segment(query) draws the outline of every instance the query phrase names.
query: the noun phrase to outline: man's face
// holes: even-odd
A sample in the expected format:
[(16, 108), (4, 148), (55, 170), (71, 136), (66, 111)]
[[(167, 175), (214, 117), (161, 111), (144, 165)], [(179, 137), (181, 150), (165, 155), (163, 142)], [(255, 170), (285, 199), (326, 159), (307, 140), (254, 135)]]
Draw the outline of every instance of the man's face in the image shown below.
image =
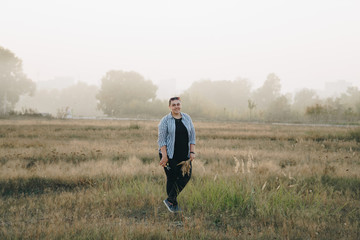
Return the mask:
[(181, 109), (181, 101), (179, 100), (174, 100), (170, 102), (170, 106), (169, 107), (172, 113), (176, 114), (180, 113)]

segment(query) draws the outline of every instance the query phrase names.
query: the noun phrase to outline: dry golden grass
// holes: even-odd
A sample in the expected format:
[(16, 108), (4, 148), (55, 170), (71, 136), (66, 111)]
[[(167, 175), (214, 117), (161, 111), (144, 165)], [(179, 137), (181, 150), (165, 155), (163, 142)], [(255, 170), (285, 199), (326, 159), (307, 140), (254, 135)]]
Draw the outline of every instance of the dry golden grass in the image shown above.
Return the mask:
[(344, 127), (284, 126), (266, 124), (194, 122), (197, 133), (197, 157), (193, 164), (193, 178), (178, 199), (184, 210), (181, 215), (170, 215), (162, 204), (165, 194), (165, 174), (158, 164), (159, 160), (157, 149), (157, 125), (156, 121), (34, 120), (0, 120), (0, 238), (83, 239), (195, 239), (257, 239), (282, 238), (359, 239), (360, 201), (360, 145), (356, 138), (356, 128)]

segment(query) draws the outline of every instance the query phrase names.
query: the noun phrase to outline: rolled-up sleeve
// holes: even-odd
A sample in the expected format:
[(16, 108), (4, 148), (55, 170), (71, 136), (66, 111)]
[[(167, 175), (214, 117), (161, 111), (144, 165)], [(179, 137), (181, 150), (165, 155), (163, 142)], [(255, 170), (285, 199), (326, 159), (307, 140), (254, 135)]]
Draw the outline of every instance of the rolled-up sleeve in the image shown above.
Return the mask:
[(195, 146), (196, 142), (196, 135), (194, 126), (192, 121), (190, 117), (190, 125), (191, 129), (190, 133), (189, 142), (190, 144), (194, 144)]
[(166, 118), (163, 118), (160, 122), (158, 126), (158, 144), (160, 149), (163, 146), (167, 145), (166, 141), (167, 135), (167, 125)]

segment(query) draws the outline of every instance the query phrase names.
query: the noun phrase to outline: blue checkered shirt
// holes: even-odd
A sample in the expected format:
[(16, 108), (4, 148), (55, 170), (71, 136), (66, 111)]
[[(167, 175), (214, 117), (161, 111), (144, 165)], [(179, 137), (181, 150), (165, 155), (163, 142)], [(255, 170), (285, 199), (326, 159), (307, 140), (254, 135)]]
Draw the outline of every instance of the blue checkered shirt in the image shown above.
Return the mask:
[[(161, 147), (166, 146), (167, 148), (167, 154), (170, 159), (172, 159), (174, 154), (175, 136), (175, 131), (176, 129), (175, 124), (175, 120), (172, 116), (170, 111), (170, 113), (162, 118), (158, 126), (158, 138), (159, 152), (161, 152)], [(189, 148), (188, 157), (190, 157), (190, 144), (194, 144), (195, 146), (196, 141), (195, 137), (196, 139), (195, 129), (191, 118), (188, 114), (184, 113), (181, 113), (182, 118), (182, 122), (186, 128), (188, 133), (189, 141), (188, 146), (189, 144)]]

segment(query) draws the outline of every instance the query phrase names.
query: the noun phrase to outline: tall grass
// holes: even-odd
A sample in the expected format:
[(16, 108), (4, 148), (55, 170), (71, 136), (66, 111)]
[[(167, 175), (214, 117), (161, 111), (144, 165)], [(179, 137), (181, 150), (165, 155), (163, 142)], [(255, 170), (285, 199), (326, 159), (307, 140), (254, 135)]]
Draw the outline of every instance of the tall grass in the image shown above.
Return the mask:
[(179, 214), (170, 214), (162, 203), (165, 196), (165, 174), (158, 164), (157, 145), (157, 122), (103, 121), (50, 121), (28, 120), (0, 121), (0, 239), (207, 239), (359, 239), (360, 220), (360, 172), (359, 143), (352, 132), (358, 130), (336, 127), (331, 128), (296, 126), (287, 126), (233, 123), (195, 123), (198, 138), (197, 145), (197, 158), (193, 163), (193, 177), (178, 198), (183, 213)]

